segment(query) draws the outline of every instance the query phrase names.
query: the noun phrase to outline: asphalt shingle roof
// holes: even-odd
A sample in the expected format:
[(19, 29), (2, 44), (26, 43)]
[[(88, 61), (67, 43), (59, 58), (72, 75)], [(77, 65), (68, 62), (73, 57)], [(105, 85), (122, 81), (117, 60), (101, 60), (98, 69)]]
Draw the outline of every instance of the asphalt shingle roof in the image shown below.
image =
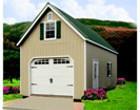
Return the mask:
[(103, 46), (112, 50), (116, 52), (116, 51), (105, 39), (101, 37), (98, 33), (91, 29), (87, 26), (83, 24), (76, 19), (69, 15), (63, 11), (54, 6), (50, 4), (60, 15), (61, 13), (61, 17), (62, 16), (75, 28), (84, 36), (82, 37), (86, 37), (85, 38), (95, 42)]

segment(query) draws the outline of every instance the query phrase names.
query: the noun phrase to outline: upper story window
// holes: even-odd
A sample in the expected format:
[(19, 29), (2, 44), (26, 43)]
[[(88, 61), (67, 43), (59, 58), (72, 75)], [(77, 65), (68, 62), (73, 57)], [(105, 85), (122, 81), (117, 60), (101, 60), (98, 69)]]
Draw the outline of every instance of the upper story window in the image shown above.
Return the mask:
[(61, 37), (61, 21), (60, 20), (56, 21), (51, 20), (51, 21), (44, 22), (40, 23), (40, 40), (51, 40), (60, 39)]
[(50, 11), (47, 15), (47, 19), (48, 21), (53, 19), (53, 13), (51, 12)]
[(111, 77), (112, 75), (112, 62), (108, 62), (107, 65), (107, 77)]
[(47, 23), (46, 24), (46, 31), (45, 29), (46, 32), (45, 39), (56, 38), (56, 34), (54, 33), (56, 33), (55, 26), (56, 28), (55, 22), (49, 22)]

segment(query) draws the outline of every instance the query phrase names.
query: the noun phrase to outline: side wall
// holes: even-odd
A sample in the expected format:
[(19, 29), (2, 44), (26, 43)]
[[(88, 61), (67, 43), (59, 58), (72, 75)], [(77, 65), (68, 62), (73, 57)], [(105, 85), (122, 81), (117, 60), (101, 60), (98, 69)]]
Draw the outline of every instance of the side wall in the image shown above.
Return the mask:
[[(86, 50), (87, 56), (86, 54), (87, 58), (86, 56), (87, 61), (86, 59), (87, 65), (87, 88), (92, 88), (92, 63), (93, 59), (95, 59), (99, 61), (99, 87), (108, 87), (106, 88), (114, 87), (116, 85), (117, 71), (117, 55), (114, 54), (98, 47), (93, 45), (89, 43), (86, 43), (86, 47), (87, 51)], [(112, 75), (111, 77), (107, 77), (107, 65), (106, 65), (108, 61), (112, 62)]]
[[(53, 19), (56, 20), (61, 20), (61, 39), (44, 41), (45, 40), (40, 41), (40, 28), (38, 24), (31, 33), (26, 41), (21, 45), (20, 50), (20, 65), (21, 90), (21, 94), (28, 96), (30, 95), (30, 61), (33, 57), (46, 56), (62, 56), (69, 55), (74, 61), (74, 98), (77, 99), (81, 98), (84, 88), (84, 65), (84, 42), (72, 29), (68, 27), (68, 25), (63, 22), (57, 15), (53, 13)], [(47, 19), (45, 15), (41, 21), (42, 22), (47, 21)]]

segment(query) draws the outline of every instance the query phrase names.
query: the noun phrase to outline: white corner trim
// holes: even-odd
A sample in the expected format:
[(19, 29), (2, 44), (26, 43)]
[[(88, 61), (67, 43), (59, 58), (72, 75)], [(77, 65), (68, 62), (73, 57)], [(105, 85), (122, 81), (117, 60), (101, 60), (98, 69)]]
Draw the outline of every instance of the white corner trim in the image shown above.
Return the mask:
[(93, 44), (103, 48), (104, 49), (109, 51), (115, 54), (119, 54), (119, 53), (108, 48), (98, 43), (88, 39), (85, 40)]
[(84, 90), (88, 89), (87, 88), (87, 67), (86, 69), (87, 63), (86, 61), (87, 57), (87, 53), (86, 49), (87, 51), (86, 45), (86, 41), (84, 41)]
[(38, 17), (34, 20), (32, 24), (24, 34), (23, 36), (16, 45), (19, 46), (20, 44), (29, 32), (34, 26), (38, 20), (46, 10), (48, 8), (49, 8), (57, 14), (67, 25), (71, 28), (79, 35), (80, 35), (80, 36), (83, 40), (87, 40), (82, 36), (82, 34), (75, 29), (68, 21), (55, 10), (51, 5), (47, 4), (47, 6), (45, 6), (45, 8), (39, 13)]
[[(22, 74), (21, 69), (21, 62), (22, 64), (21, 59), (22, 58), (21, 55), (22, 55), (20, 50), (20, 95), (22, 91), (22, 82), (21, 75), (22, 77), (21, 72)], [(21, 50), (21, 47), (20, 48)]]

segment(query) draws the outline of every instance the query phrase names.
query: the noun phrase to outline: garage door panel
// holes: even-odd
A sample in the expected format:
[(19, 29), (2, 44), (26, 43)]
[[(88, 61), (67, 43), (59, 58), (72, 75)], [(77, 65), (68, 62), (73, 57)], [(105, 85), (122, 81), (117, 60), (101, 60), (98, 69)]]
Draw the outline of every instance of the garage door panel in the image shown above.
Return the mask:
[[(33, 86), (32, 89), (32, 94), (40, 94), (44, 95), (51, 94), (51, 93), (47, 88), (43, 86)], [(47, 89), (38, 89), (40, 88), (45, 88)]]
[(55, 78), (54, 76), (54, 80), (53, 78), (54, 82), (53, 84), (58, 85), (62, 85), (73, 84), (73, 82), (71, 78), (67, 77), (59, 77)]
[[(34, 87), (36, 86), (32, 87), (32, 90), (36, 92), (32, 92), (32, 94), (37, 94), (41, 95), (39, 94), (46, 95), (65, 95), (72, 96), (73, 93), (73, 87), (69, 87), (61, 86), (55, 87), (55, 88), (51, 86), (46, 87), (42, 86), (37, 87), (39, 86)], [(47, 88), (45, 89), (37, 89), (42, 87), (43, 88)], [(56, 92), (51, 92), (54, 91)], [(65, 89), (65, 93), (64, 91)], [(71, 92), (72, 94), (70, 94)]]
[[(54, 86), (59, 86), (60, 85), (64, 86), (69, 84), (73, 84), (73, 82), (71, 78), (67, 77), (62, 77), (64, 78), (60, 77), (61, 78), (57, 77), (58, 78), (54, 77), (48, 77), (50, 78), (46, 77), (48, 78), (42, 77), (44, 78), (40, 78), (38, 79), (32, 80), (32, 83), (40, 84), (41, 86), (41, 84), (44, 85), (50, 85), (50, 84)], [(52, 79), (52, 82), (49, 80)]]
[[(60, 95), (63, 95), (72, 96), (73, 92), (73, 88), (68, 87), (70, 88), (64, 86), (60, 87), (59, 86), (55, 88), (51, 88), (52, 91), (56, 91), (55, 92), (51, 92), (50, 95), (58, 95), (56, 94)], [(65, 93), (64, 91), (65, 89)], [(58, 88), (59, 88), (59, 89), (58, 90)], [(70, 95), (70, 93), (71, 93), (71, 94)]]

